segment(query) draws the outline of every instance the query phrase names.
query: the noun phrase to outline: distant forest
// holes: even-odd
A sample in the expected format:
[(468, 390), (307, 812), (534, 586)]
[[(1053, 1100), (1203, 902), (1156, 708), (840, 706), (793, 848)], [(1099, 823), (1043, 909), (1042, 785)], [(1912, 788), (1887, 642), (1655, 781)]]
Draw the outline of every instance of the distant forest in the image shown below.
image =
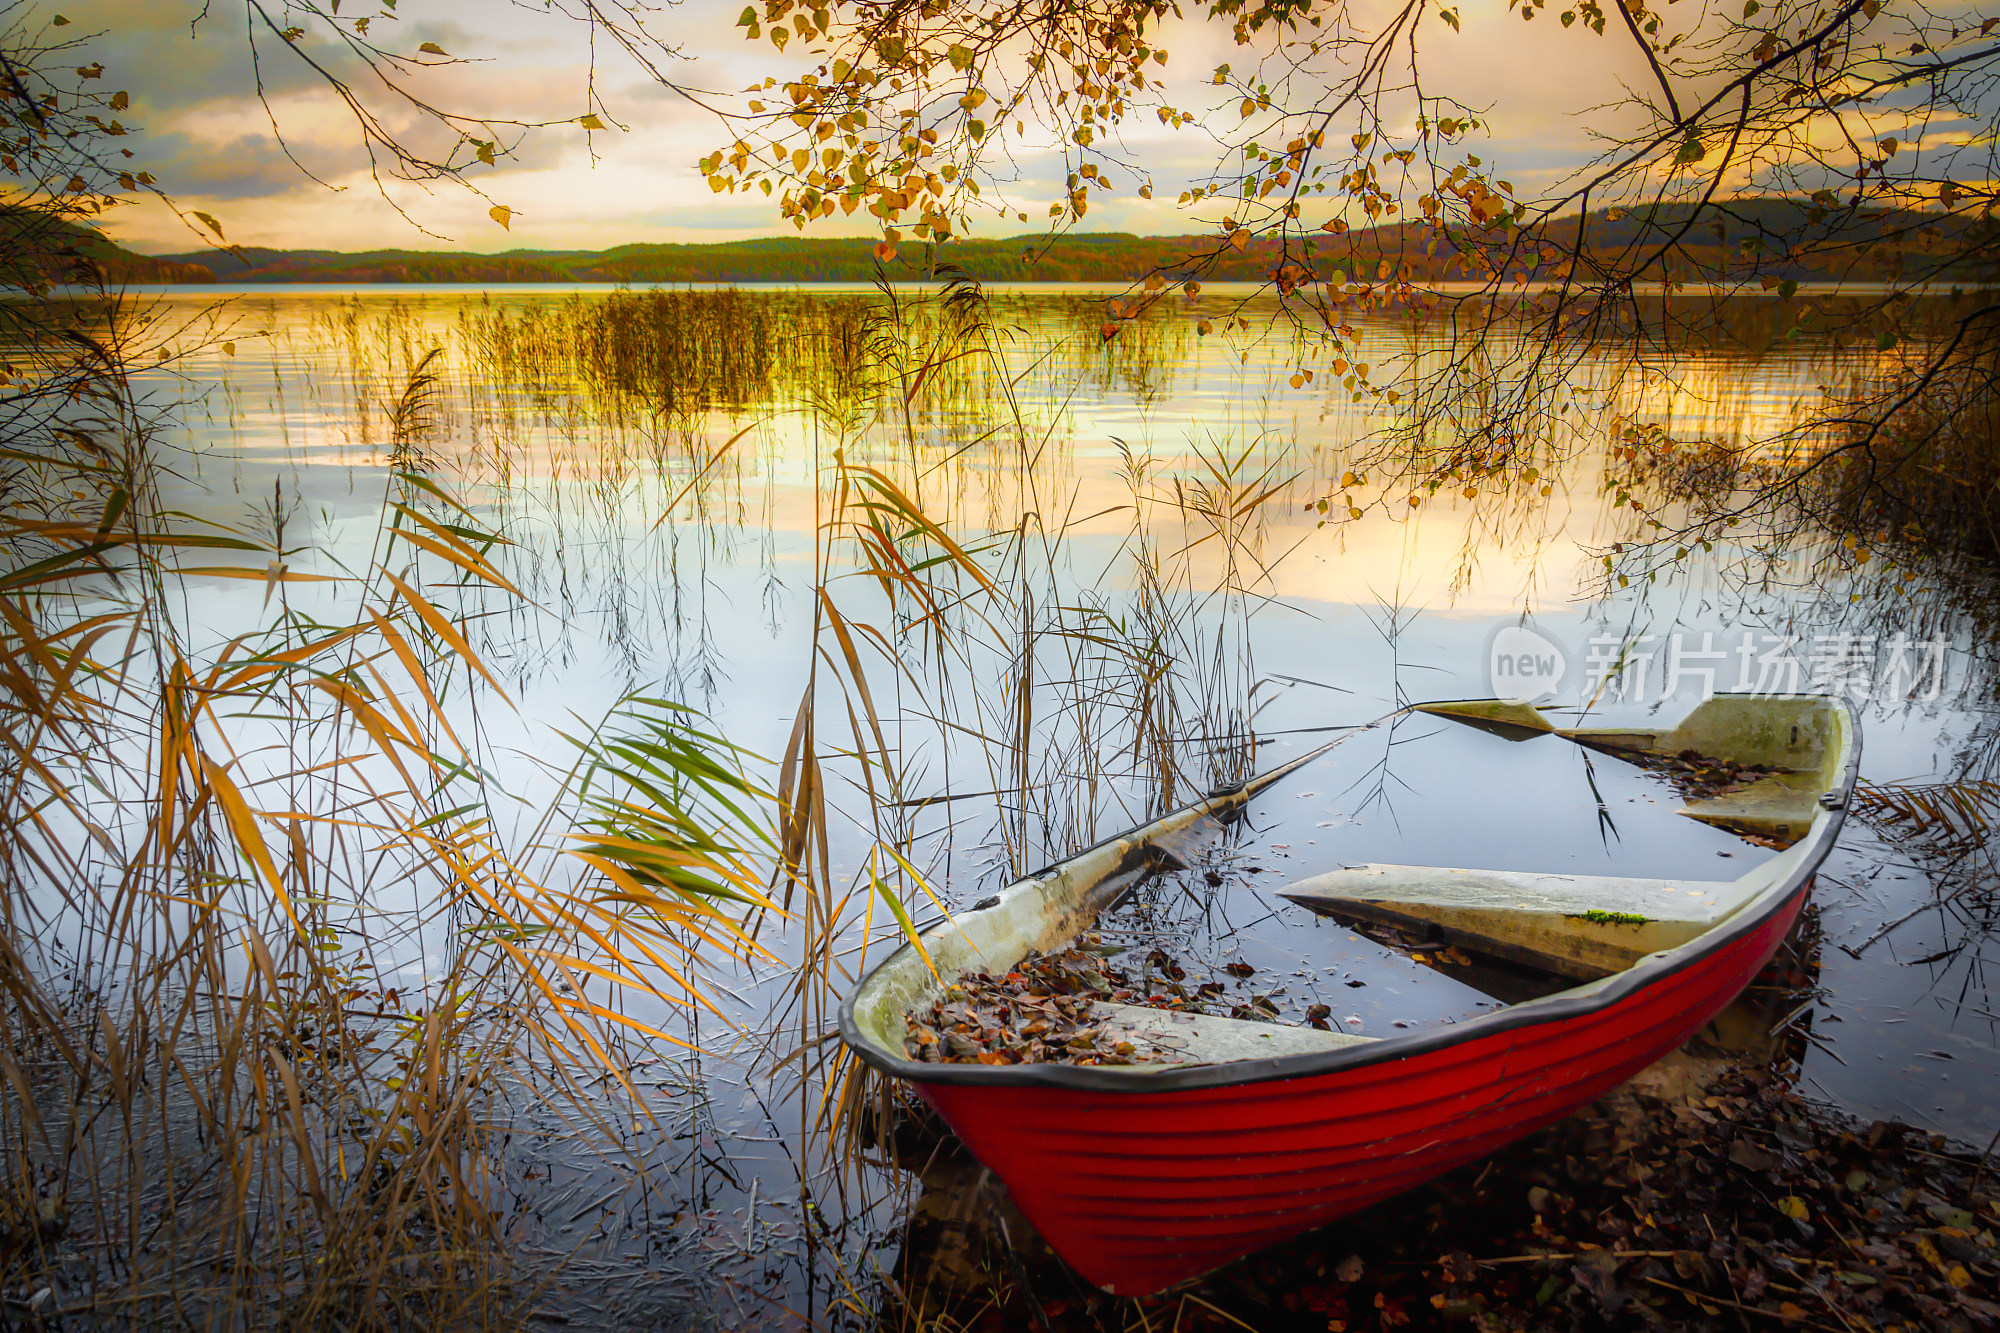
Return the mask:
[[(1593, 212), (1581, 221), (1583, 246), (1577, 247), (1579, 218), (1559, 219), (1520, 246), (1521, 263), (1505, 277), (1552, 277), (1569, 262), (1628, 266), (1655, 250), (1639, 280), (1713, 281), (1749, 271), (1803, 280), (1908, 278), (1935, 267), (1935, 277), (1980, 282), (1993, 274), (1937, 264), (1932, 254), (1961, 254), (1976, 247), (1943, 243), (1942, 231), (1994, 225), (1906, 211), (1855, 209), (1781, 200), (1744, 202), (1725, 223), (1711, 217), (1690, 229), (1685, 206)], [(323, 283), (785, 283), (870, 281), (877, 267), (868, 238), (777, 238), (698, 244), (633, 244), (600, 251), (519, 250), (495, 254), (410, 250), (349, 252), (243, 247), (143, 257), (101, 240), (87, 248), (112, 278), (126, 282)], [(1144, 236), (1111, 232), (958, 240), (946, 245), (940, 260), (983, 282), (1122, 282), (1159, 272), (1170, 278), (1193, 275), (1186, 256), (1216, 248), (1216, 236)], [(1318, 233), (1312, 271), (1293, 274), (1294, 281), (1329, 280), (1339, 271), (1356, 280), (1377, 280), (1386, 262), (1418, 282), (1478, 277), (1449, 245), (1427, 254), (1415, 223), (1397, 223), (1335, 235)], [(1270, 281), (1280, 258), (1275, 243), (1260, 239), (1224, 252), (1201, 276), (1206, 281)], [(892, 275), (922, 273), (930, 264), (929, 243), (907, 242), (889, 266)]]

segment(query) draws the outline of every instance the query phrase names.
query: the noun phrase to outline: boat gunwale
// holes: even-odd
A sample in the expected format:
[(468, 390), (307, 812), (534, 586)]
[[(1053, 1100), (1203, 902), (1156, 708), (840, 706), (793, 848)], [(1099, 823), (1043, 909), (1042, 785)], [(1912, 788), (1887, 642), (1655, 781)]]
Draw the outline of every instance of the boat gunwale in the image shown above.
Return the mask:
[[(1124, 1066), (1086, 1066), (1047, 1063), (1004, 1065), (926, 1063), (886, 1054), (861, 1032), (854, 1009), (870, 978), (913, 949), (908, 942), (862, 976), (839, 1004), (838, 1027), (843, 1043), (871, 1068), (915, 1084), (1054, 1089), (1136, 1095), (1202, 1090), (1320, 1076), (1392, 1062), (1542, 1024), (1563, 1022), (1609, 1009), (1760, 929), (1812, 880), (1837, 840), (1851, 804), (1861, 756), (1861, 724), (1853, 709), (1839, 696), (1764, 696), (1826, 698), (1844, 717), (1846, 750), (1838, 780), (1826, 793), (1840, 796), (1806, 832), (1806, 849), (1790, 873), (1702, 935), (1670, 950), (1648, 955), (1627, 970), (1547, 996), (1478, 1015), (1454, 1024), (1327, 1051), (1249, 1060), (1152, 1069)], [(1132, 836), (1128, 829), (1015, 882), (1024, 883), (1045, 878), (1078, 858)], [(1228, 794), (1218, 793), (1163, 816), (1162, 820), (1197, 811), (1206, 814)]]

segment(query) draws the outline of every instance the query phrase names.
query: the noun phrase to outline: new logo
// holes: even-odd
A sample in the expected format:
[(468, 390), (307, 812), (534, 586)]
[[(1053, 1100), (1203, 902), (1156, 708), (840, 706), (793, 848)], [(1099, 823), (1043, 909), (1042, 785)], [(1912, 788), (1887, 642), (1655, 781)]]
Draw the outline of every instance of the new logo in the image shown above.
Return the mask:
[(1493, 638), (1489, 653), (1488, 685), (1494, 698), (1532, 702), (1555, 694), (1567, 666), (1565, 655), (1560, 647), (1533, 629), (1518, 625), (1509, 625), (1499, 630)]

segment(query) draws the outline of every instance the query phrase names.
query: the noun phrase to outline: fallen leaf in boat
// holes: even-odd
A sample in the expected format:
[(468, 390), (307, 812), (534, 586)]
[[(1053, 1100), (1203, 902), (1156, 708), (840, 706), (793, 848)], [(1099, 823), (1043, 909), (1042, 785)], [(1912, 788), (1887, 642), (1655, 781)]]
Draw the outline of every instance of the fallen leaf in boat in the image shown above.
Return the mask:
[(1741, 1138), (1737, 1138), (1730, 1146), (1729, 1157), (1732, 1162), (1754, 1171), (1768, 1171), (1779, 1164), (1779, 1159)]

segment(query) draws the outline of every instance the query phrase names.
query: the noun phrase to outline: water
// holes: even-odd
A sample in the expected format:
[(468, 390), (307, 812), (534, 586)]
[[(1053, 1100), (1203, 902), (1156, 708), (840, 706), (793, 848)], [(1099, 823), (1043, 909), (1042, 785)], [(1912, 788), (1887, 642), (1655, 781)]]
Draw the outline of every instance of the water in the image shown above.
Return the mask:
[[(1660, 775), (1549, 736), (1522, 743), (1432, 716), (1413, 715), (1357, 736), (1255, 800), (1223, 840), (1191, 856), (1188, 870), (1163, 873), (1135, 892), (1104, 920), (1105, 944), (1162, 947), (1190, 973), (1189, 989), (1211, 979), (1224, 987), (1224, 1004), (1262, 996), (1285, 1022), (1301, 1022), (1312, 1005), (1326, 1005), (1349, 1032), (1378, 1037), (1455, 1021), (1566, 983), (1540, 985), (1491, 967), (1471, 969), (1440, 951), (1391, 947), (1319, 917), (1282, 896), (1291, 886), (1326, 872), (1372, 863), (1707, 881), (1734, 880), (1775, 852), (1678, 814), (1681, 801)], [(1272, 743), (1271, 763), (1314, 738), (1303, 737)], [(1230, 963), (1252, 965), (1252, 976), (1231, 975)]]
[[(1993, 722), (1982, 634), (1960, 590), (1853, 575), (1720, 544), (1659, 581), (1607, 586), (1598, 551), (1645, 535), (1641, 514), (1612, 507), (1604, 415), (1551, 414), (1537, 481), (1448, 488), (1408, 505), (1379, 432), (1400, 422), (1394, 403), (1353, 395), (1262, 295), (1211, 287), (1195, 313), (1249, 318), (1232, 337), (1195, 338), (1184, 319), (1097, 338), (1102, 293), (1024, 289), (991, 293), (1000, 366), (960, 370), (865, 401), (833, 400), (833, 373), (785, 338), (863, 291), (770, 295), (766, 339), (698, 392), (654, 378), (606, 388), (548, 360), (496, 360), (484, 329), (603, 292), (266, 289), (163, 294), (153, 317), (175, 358), (140, 379), (159, 403), (187, 398), (164, 442), (185, 451), (169, 492), (176, 508), (248, 532), (282, 516), (292, 568), (335, 575), (366, 566), (391, 477), (383, 408), (426, 349), (446, 349), (424, 464), (512, 542), (501, 563), (531, 601), (471, 622), (473, 645), (514, 696), (514, 712), (455, 698), (450, 715), (482, 727), (500, 786), (527, 796), (550, 786), (550, 729), (583, 726), (637, 685), (701, 706), (730, 740), (766, 757), (784, 754), (813, 665), (818, 570), (856, 630), (902, 799), (890, 834), (950, 906), (965, 906), (1017, 873), (1253, 768), (1261, 769), (1413, 699), (1485, 696), (1492, 636), (1523, 620), (1567, 658), (1559, 700), (1591, 697), (1590, 646), (1653, 635), (1656, 657), (1595, 709), (1608, 722), (1691, 707), (1693, 685), (1663, 700), (1670, 636), (1716, 635), (1724, 683), (1783, 638), (1847, 633), (1944, 645), (1937, 684), (1867, 701), (1865, 775), (1880, 782), (1982, 775)], [(1295, 1013), (1316, 1002), (1367, 1034), (1467, 1017), (1498, 1002), (1472, 985), (1277, 899), (1282, 884), (1362, 860), (1705, 879), (1736, 878), (1765, 852), (1680, 816), (1657, 778), (1553, 740), (1522, 744), (1421, 717), (1360, 736), (1263, 797), (1206, 863), (1152, 880), (1106, 923), (1108, 942), (1168, 933), (1194, 968), (1252, 963), (1247, 989)], [(897, 1257), (914, 1180), (869, 1153), (844, 1170), (804, 1131), (825, 1089), (772, 1059), (824, 1036), (793, 1010), (777, 1039), (691, 1031), (683, 1014), (633, 1000), (633, 1015), (703, 1039), (704, 1051), (635, 1047), (635, 1075), (655, 1122), (605, 1093), (611, 1136), (528, 1108), (506, 1163), (506, 1225), (528, 1253), (568, 1259), (550, 1304), (591, 1319), (816, 1317), (831, 1321)], [(1939, 905), (1936, 866), (1858, 817), (1824, 871), (1792, 983), (1754, 1001), (1765, 1039), (1780, 1019), (1803, 1084), (1861, 1119), (1898, 1118), (1980, 1148), (2000, 1127), (1986, 908), (1971, 894)], [(961, 606), (933, 613), (969, 623), (949, 652), (925, 641), (926, 609), (884, 593), (852, 549), (825, 556), (835, 451), (890, 475), (1028, 610), (995, 628)], [(1830, 373), (1826, 349), (1794, 343), (1766, 355), (1714, 353), (1651, 368), (1590, 356), (1570, 374), (1575, 392), (1618, 417), (1729, 441), (1770, 436), (1812, 406)], [(828, 788), (832, 880), (850, 887), (836, 991), (899, 938), (865, 878), (881, 829), (851, 762)], [(187, 580), (189, 611), (219, 642), (269, 613), (260, 584), (200, 574)], [(1350, 315), (1380, 385), (1439, 356), (1437, 343), (1384, 313)], [(850, 673), (823, 637), (818, 727), (829, 749), (868, 747)], [(783, 998), (779, 971), (767, 966), (719, 973), (726, 1019), (760, 1033)], [(342, 584), (293, 584), (281, 594), (300, 615), (334, 611)], [(230, 301), (211, 343), (173, 332), (220, 294)], [(418, 930), (395, 961), (421, 987), (438, 940)], [(781, 960), (799, 956), (796, 927), (766, 932)], [(1032, 743), (1003, 753), (990, 740), (1018, 724)]]

